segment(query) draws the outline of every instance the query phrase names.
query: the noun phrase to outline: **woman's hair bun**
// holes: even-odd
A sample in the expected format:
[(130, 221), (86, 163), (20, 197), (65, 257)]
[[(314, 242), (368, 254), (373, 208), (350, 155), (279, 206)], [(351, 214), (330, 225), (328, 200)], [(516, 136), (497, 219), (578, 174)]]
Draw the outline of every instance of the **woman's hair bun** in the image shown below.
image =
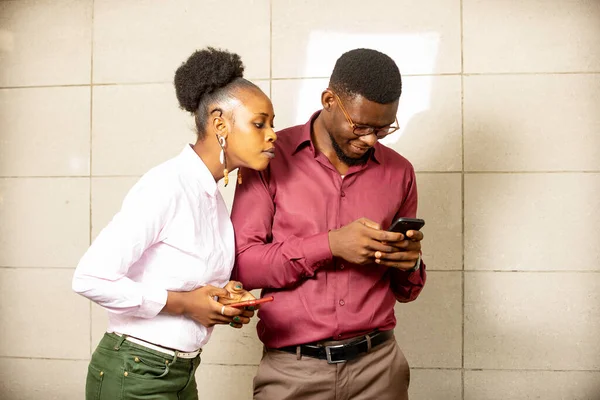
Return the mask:
[(196, 51), (176, 70), (175, 74), (174, 83), (177, 97), (180, 107), (192, 113), (196, 111), (203, 96), (225, 86), (234, 80), (243, 76), (244, 67), (239, 55), (223, 50), (208, 47), (208, 48)]

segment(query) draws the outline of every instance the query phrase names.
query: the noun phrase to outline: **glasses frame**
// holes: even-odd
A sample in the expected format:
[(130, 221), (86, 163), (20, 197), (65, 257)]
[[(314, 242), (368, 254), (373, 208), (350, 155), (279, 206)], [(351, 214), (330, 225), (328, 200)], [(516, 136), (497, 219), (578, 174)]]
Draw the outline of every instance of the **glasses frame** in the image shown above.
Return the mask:
[[(353, 131), (353, 134), (359, 137), (375, 134), (378, 139), (382, 139), (388, 135), (400, 129), (399, 123), (396, 116), (395, 121), (396, 126), (391, 125), (386, 128), (376, 128), (371, 126), (365, 125), (359, 125), (353, 122), (343, 103), (338, 95), (334, 92), (330, 90), (330, 91), (335, 97), (347, 121), (350, 125)], [(368, 129), (367, 133), (357, 133), (356, 130), (359, 129)]]

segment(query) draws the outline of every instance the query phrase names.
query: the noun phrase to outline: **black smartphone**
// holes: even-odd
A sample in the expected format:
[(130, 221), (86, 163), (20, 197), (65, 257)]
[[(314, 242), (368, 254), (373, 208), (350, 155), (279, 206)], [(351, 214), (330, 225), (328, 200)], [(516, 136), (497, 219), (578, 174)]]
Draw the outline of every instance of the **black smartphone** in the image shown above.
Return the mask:
[(389, 231), (401, 233), (405, 235), (409, 230), (413, 230), (418, 231), (425, 225), (425, 221), (423, 219), (411, 218), (399, 218), (390, 226)]

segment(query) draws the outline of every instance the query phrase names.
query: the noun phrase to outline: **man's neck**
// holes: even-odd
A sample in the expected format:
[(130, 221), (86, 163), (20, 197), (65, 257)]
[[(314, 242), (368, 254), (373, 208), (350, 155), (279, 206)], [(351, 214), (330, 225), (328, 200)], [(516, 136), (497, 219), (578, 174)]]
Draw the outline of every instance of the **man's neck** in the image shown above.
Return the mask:
[(320, 115), (313, 121), (311, 132), (311, 138), (314, 146), (317, 153), (322, 153), (331, 163), (338, 172), (342, 175), (346, 175), (348, 171), (349, 166), (340, 160), (333, 147), (330, 136), (322, 120), (321, 115)]

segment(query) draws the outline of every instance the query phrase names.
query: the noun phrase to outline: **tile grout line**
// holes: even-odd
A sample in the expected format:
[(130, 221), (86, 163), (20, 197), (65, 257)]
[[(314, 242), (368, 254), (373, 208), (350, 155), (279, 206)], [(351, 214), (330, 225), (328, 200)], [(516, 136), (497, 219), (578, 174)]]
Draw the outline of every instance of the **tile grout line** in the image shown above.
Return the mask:
[(461, 214), (461, 259), (462, 268), (461, 271), (461, 371), (461, 399), (465, 400), (465, 154), (464, 123), (465, 121), (464, 114), (464, 39), (463, 0), (460, 0), (460, 54), (461, 72), (460, 76), (461, 94)]
[[(557, 72), (504, 72), (482, 73), (460, 73), (453, 72), (429, 74), (427, 73), (403, 74), (403, 77), (432, 77), (455, 76), (537, 76), (568, 75), (599, 75), (600, 71), (559, 71)], [(29, 89), (51, 88), (72, 87), (105, 86), (116, 86), (121, 85), (126, 86), (171, 84), (167, 81), (148, 81), (146, 82), (111, 82), (85, 83), (62, 84), (48, 85), (26, 85), (8, 86), (0, 87), (0, 90)], [(305, 80), (328, 79), (326, 76), (318, 77), (307, 76), (305, 77), (283, 77), (273, 78), (271, 70), (269, 77), (260, 78), (248, 77), (247, 79), (253, 81)], [(270, 47), (272, 51), (272, 42)], [(271, 43), (273, 38), (270, 38)]]
[(272, 102), (272, 98), (273, 74), (272, 72), (273, 68), (273, 0), (270, 0), (269, 3), (269, 80), (268, 78), (269, 84), (269, 98)]
[[(512, 372), (519, 373), (526, 372), (543, 373), (547, 372), (554, 373), (591, 373), (596, 374), (600, 373), (600, 369), (554, 369), (532, 368), (525, 368), (521, 369), (515, 368), (464, 368), (465, 371), (480, 372)], [(74, 358), (52, 357), (18, 356), (6, 355), (0, 355), (0, 359), (27, 360), (65, 361), (84, 361), (89, 362), (90, 358)], [(208, 366), (225, 366), (229, 367), (233, 366), (244, 367), (258, 367), (258, 364), (245, 363), (235, 364), (219, 362), (207, 362), (202, 364)], [(463, 370), (463, 368), (457, 367), (411, 367), (411, 369), (416, 370), (452, 371), (458, 371)]]
[[(458, 170), (454, 171), (445, 171), (421, 170), (415, 169), (416, 174), (441, 174), (482, 175), (482, 174), (497, 175), (532, 175), (536, 174), (541, 175), (576, 174), (600, 174), (600, 170), (578, 170), (546, 171), (462, 171)], [(90, 174), (86, 175), (18, 175), (10, 175), (4, 176), (0, 175), (0, 179), (68, 179), (72, 178), (76, 179), (85, 178), (98, 178), (139, 178), (141, 175), (132, 174), (128, 175), (103, 175), (105, 174), (93, 175)]]
[[(93, 83), (94, 73), (94, 19), (95, 1), (92, 0), (91, 21), (91, 29), (90, 68), (90, 118), (89, 147), (90, 145), (89, 154), (89, 229), (88, 246), (91, 245), (92, 237), (92, 188), (93, 184), (92, 161), (93, 153), (92, 149), (93, 138), (92, 134), (93, 124), (93, 93), (94, 87)], [(93, 341), (92, 316), (93, 309), (91, 300), (89, 302), (89, 354), (92, 355), (92, 345)]]
[[(507, 270), (470, 270), (448, 269), (438, 269), (428, 268), (427, 272), (444, 273), (460, 273), (467, 272), (472, 274), (477, 273), (483, 274), (488, 273), (508, 273), (531, 274), (600, 274), (600, 270)], [(0, 265), (0, 269), (5, 269), (34, 270), (38, 269), (49, 270), (47, 269), (56, 270), (69, 270), (74, 271), (75, 267), (53, 266), (38, 266), (40, 265), (32, 266), (20, 266)]]

